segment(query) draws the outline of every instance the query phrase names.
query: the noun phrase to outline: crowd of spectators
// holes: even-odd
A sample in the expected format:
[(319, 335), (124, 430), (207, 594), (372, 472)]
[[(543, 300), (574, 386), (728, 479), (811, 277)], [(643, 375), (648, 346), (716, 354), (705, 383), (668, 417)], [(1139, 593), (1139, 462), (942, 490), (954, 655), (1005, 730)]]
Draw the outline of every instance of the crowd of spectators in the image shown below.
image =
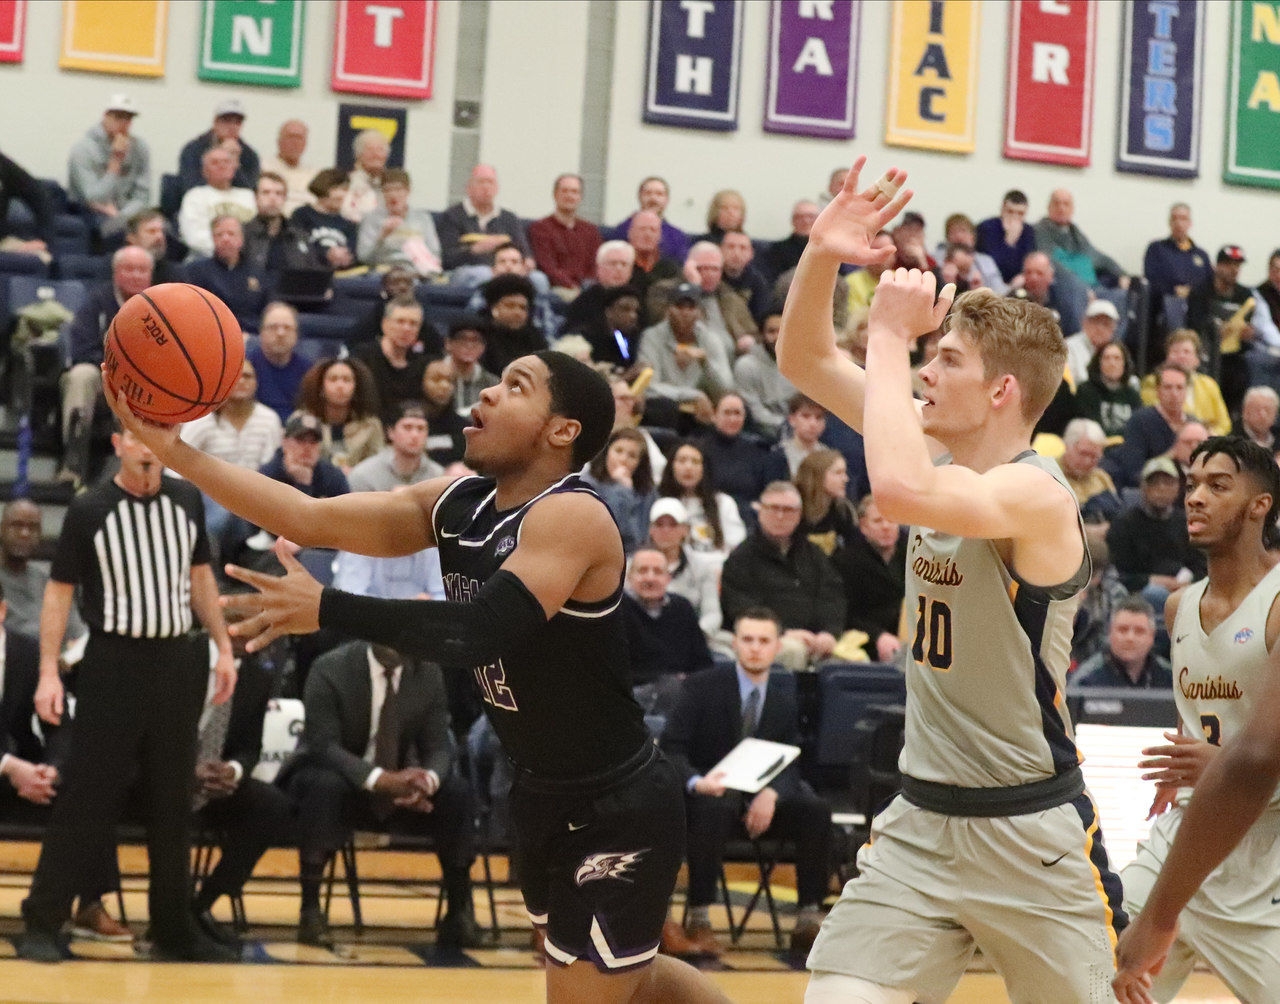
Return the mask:
[[(677, 715), (681, 756), (691, 756), (689, 684), (763, 632), (773, 661), (790, 672), (817, 668), (829, 660), (892, 662), (902, 657), (899, 626), (904, 586), (905, 529), (884, 518), (870, 495), (860, 435), (793, 387), (779, 371), (775, 351), (787, 289), (819, 211), (844, 181), (838, 170), (821, 196), (793, 203), (790, 234), (770, 242), (751, 234), (742, 193), (722, 189), (710, 200), (703, 234), (687, 234), (665, 217), (672, 193), (661, 176), (640, 182), (635, 210), (613, 227), (582, 219), (583, 178), (568, 172), (550, 181), (550, 213), (528, 221), (501, 203), (498, 171), (476, 164), (460, 201), (437, 212), (416, 201), (410, 171), (388, 165), (388, 140), (374, 129), (355, 137), (351, 171), (306, 165), (307, 124), (283, 122), (274, 156), (263, 160), (240, 136), (247, 109), (235, 99), (216, 106), (211, 128), (184, 145), (176, 173), (181, 197), (169, 216), (157, 209), (148, 144), (132, 130), (140, 107), (120, 93), (70, 150), (66, 191), (87, 217), (109, 277), (90, 288), (71, 321), (61, 392), (61, 478), (80, 485), (94, 472), (93, 431), (101, 409), (102, 338), (127, 298), (157, 282), (190, 281), (222, 297), (253, 337), (239, 380), (224, 405), (182, 431), (191, 445), (316, 495), (387, 489), (465, 470), (463, 427), (480, 394), (514, 358), (552, 345), (595, 364), (612, 380), (617, 416), (608, 446), (582, 472), (613, 512), (631, 561), (625, 607), (638, 695), (651, 715)], [(1232, 243), (1210, 254), (1191, 240), (1192, 209), (1179, 202), (1137, 268), (1106, 255), (1080, 228), (1072, 191), (1048, 192), (1044, 217), (1031, 223), (1028, 195), (1011, 189), (986, 219), (955, 212), (932, 237), (924, 217), (910, 211), (873, 243), (896, 250), (896, 265), (935, 271), (940, 281), (1032, 300), (1056, 312), (1069, 352), (1062, 386), (1039, 428), (1035, 448), (1056, 458), (1080, 503), (1095, 567), (1073, 649), (1080, 685), (1168, 686), (1162, 611), (1168, 593), (1204, 573), (1203, 558), (1188, 545), (1180, 498), (1189, 453), (1209, 435), (1242, 434), (1274, 451), (1280, 398), (1280, 248), (1255, 286), (1239, 283), (1246, 252)], [(31, 563), (40, 510), (15, 500), (0, 523), (0, 573), (13, 632), (35, 633), (40, 583)], [(341, 587), (396, 597), (442, 595), (438, 559), (328, 556)], [(477, 714), (455, 676), (397, 662), (394, 653), (343, 649), (311, 671), (341, 690), (348, 664), (404, 673), (448, 706), (461, 736)], [(299, 275), (380, 274), (379, 297), (325, 341), (299, 340), (302, 319), (334, 315), (332, 288), (299, 295)], [(48, 193), (13, 161), (0, 155), (0, 228), (10, 199), (28, 203), (36, 237), (0, 234), (0, 251), (50, 258)], [(868, 307), (880, 269), (845, 269), (831, 311), (843, 352), (862, 361)], [(222, 558), (270, 568), (274, 540), (206, 499), (207, 530)], [(318, 863), (335, 845), (341, 826), (308, 836), (304, 852), (304, 937), (318, 944), (329, 938), (313, 902)], [(333, 808), (372, 776), (342, 759), (327, 775), (305, 774), (297, 796)], [(439, 284), (462, 290), (465, 308), (437, 319), (422, 291)], [(310, 703), (321, 686), (305, 679), (311, 660), (343, 640), (322, 637), (298, 663), (294, 684)], [(10, 757), (5, 769), (20, 800), (41, 795), (43, 781)], [(448, 848), (453, 883), (470, 851), (466, 841)], [(936, 348), (937, 333), (920, 338), (916, 359), (925, 366)], [(433, 783), (439, 790), (456, 765), (443, 758)], [(412, 785), (389, 769), (385, 795)], [(450, 937), (469, 938), (463, 916)]]

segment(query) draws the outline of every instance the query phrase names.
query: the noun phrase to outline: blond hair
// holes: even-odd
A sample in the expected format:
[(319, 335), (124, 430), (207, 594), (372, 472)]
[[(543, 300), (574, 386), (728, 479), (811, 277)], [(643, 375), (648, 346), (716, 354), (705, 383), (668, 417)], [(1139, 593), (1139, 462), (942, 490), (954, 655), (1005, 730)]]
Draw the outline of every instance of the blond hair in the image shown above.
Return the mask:
[(1052, 401), (1063, 379), (1068, 353), (1060, 327), (1052, 311), (1026, 300), (1002, 297), (986, 289), (977, 289), (960, 295), (943, 324), (943, 332), (956, 331), (976, 346), (984, 365), (984, 375), (988, 382), (1006, 374), (1014, 376), (1021, 391), (1021, 414), (1026, 424), (1034, 424)]

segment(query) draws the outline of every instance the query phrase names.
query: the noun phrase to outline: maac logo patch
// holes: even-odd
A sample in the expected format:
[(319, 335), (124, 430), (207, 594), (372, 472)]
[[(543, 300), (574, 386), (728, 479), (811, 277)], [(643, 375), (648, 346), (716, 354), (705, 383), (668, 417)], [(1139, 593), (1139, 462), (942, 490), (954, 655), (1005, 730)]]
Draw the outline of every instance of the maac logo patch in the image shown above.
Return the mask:
[(579, 887), (589, 881), (612, 878), (630, 882), (634, 880), (628, 875), (628, 870), (649, 848), (631, 852), (604, 852), (592, 854), (585, 857), (576, 870), (575, 875), (575, 882)]
[(1254, 634), (1253, 629), (1246, 627), (1237, 632), (1234, 637), (1234, 642), (1237, 644), (1243, 644), (1250, 640)]
[(495, 548), (495, 553), (499, 556), (505, 555), (514, 549), (516, 543), (515, 538), (511, 536), (507, 536), (499, 541)]

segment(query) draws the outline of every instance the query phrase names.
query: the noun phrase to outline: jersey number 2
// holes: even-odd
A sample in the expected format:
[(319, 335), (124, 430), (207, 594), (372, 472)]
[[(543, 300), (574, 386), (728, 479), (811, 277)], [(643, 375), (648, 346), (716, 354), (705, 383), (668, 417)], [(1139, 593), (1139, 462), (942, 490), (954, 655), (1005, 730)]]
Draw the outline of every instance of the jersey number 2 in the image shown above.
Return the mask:
[(952, 663), (952, 636), (951, 613), (949, 606), (944, 601), (932, 600), (923, 595), (918, 595), (917, 618), (912, 646), (912, 654), (915, 662), (926, 664), (936, 671), (949, 671)]
[(475, 667), (474, 672), (477, 684), (481, 690), (484, 701), (494, 707), (510, 711), (518, 711), (518, 707), (513, 693), (505, 681), (505, 668), (500, 659), (498, 662), (482, 667)]

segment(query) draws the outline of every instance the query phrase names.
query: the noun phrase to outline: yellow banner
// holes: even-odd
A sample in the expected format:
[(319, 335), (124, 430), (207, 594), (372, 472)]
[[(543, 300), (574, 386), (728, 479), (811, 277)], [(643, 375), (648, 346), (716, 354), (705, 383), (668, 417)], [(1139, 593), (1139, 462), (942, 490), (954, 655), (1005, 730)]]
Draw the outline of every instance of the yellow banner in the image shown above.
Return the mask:
[(980, 4), (975, 0), (895, 0), (893, 7), (889, 75), (889, 91), (885, 141), (890, 144), (956, 152), (973, 152), (976, 114)]
[(158, 77), (164, 75), (167, 16), (167, 0), (63, 0), (64, 23), (59, 63), (60, 67), (111, 73)]

